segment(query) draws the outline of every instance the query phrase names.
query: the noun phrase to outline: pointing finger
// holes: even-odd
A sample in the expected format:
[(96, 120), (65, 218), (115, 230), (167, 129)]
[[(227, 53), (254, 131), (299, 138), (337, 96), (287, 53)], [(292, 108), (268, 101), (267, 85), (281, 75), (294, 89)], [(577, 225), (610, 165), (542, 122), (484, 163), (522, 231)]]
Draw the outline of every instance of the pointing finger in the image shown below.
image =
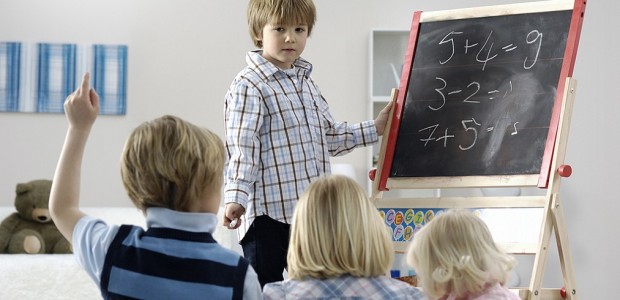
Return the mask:
[(90, 73), (88, 72), (86, 72), (83, 77), (81, 87), (82, 91), (87, 92), (89, 91), (89, 85)]

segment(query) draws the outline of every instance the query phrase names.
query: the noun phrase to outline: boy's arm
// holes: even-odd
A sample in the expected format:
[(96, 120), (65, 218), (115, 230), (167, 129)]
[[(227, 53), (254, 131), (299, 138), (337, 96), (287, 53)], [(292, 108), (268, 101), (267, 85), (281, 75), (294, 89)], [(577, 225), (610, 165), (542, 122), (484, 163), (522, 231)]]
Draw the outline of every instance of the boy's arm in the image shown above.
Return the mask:
[[(369, 120), (358, 123), (339, 122), (335, 120), (329, 109), (327, 102), (322, 96), (319, 107), (324, 122), (327, 126), (324, 137), (327, 142), (328, 149), (330, 156), (340, 156), (351, 152), (358, 147), (370, 146), (378, 141), (378, 130), (376, 120)], [(386, 116), (390, 108), (384, 108)], [(378, 115), (378, 119), (382, 118)]]
[[(245, 211), (253, 183), (257, 181), (261, 149), (259, 133), (264, 116), (262, 97), (255, 87), (251, 86), (243, 80), (231, 87), (226, 96), (225, 118), (226, 147), (228, 154), (228, 160), (225, 172), (224, 201), (226, 205), (226, 214), (224, 218), (224, 225), (227, 225), (236, 218), (240, 217)], [(233, 228), (239, 227), (239, 222)]]
[(80, 182), (82, 158), (88, 136), (99, 111), (99, 97), (89, 84), (90, 74), (86, 73), (83, 78), (81, 86), (65, 100), (64, 106), (69, 125), (65, 140), (57, 166), (52, 185), (50, 196), (50, 213), (55, 224), (66, 239), (72, 241), (73, 230), (78, 220), (85, 215), (79, 209)]

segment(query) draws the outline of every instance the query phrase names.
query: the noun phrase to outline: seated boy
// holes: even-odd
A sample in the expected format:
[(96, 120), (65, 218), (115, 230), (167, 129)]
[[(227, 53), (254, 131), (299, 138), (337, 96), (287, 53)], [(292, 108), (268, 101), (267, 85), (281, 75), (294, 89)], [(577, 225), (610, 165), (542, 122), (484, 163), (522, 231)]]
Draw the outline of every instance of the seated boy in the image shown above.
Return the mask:
[(234, 252), (219, 245), (211, 235), (216, 228), (221, 192), (225, 154), (222, 141), (214, 133), (173, 116), (164, 116), (138, 126), (127, 139), (121, 159), (121, 176), (130, 199), (146, 216), (147, 230), (131, 225), (114, 226), (86, 215), (79, 209), (81, 164), (87, 139), (99, 110), (99, 96), (89, 85), (89, 74), (85, 73), (81, 86), (67, 98), (64, 105), (69, 127), (53, 181), (50, 198), (50, 212), (55, 223), (63, 235), (71, 242), (78, 261), (99, 286), (104, 299), (115, 298), (162, 299), (261, 299), (261, 290), (255, 272), (246, 260)]

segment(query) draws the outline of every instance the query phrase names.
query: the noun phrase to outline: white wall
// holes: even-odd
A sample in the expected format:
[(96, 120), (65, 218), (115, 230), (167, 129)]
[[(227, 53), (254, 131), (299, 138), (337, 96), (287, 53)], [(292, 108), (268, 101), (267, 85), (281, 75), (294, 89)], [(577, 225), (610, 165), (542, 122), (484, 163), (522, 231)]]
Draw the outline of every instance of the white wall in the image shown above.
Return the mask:
[[(223, 111), (224, 95), (233, 77), (244, 65), (244, 54), (253, 47), (247, 33), (245, 15), (246, 0), (178, 0), (174, 1), (152, 0), (0, 0), (0, 41), (96, 43), (125, 44), (129, 45), (128, 72), (128, 107), (126, 116), (100, 118), (94, 128), (88, 145), (84, 164), (82, 192), (83, 204), (90, 206), (129, 206), (120, 180), (118, 160), (125, 137), (140, 122), (165, 114), (175, 114), (223, 134)], [(620, 128), (616, 121), (620, 106), (617, 94), (620, 44), (614, 30), (620, 27), (617, 16), (620, 6), (618, 1), (590, 1), (587, 7), (574, 74), (579, 83), (566, 160), (573, 167), (574, 175), (563, 180), (561, 193), (581, 299), (607, 299), (614, 294), (615, 279), (620, 278), (619, 264), (615, 256), (619, 247), (619, 174), (612, 169), (619, 166)], [(456, 0), (411, 1), (378, 0), (315, 0), (318, 10), (318, 21), (304, 56), (315, 64), (314, 76), (338, 119), (355, 122), (365, 120), (368, 113), (368, 37), (371, 28), (406, 29), (410, 26), (412, 11), (427, 11), (528, 1)], [(15, 184), (33, 179), (52, 177), (66, 129), (65, 116), (0, 112), (0, 206), (12, 205)], [(366, 182), (366, 152), (359, 150), (334, 161), (354, 164), (361, 184)], [(551, 263), (552, 281), (562, 281), (558, 269)]]

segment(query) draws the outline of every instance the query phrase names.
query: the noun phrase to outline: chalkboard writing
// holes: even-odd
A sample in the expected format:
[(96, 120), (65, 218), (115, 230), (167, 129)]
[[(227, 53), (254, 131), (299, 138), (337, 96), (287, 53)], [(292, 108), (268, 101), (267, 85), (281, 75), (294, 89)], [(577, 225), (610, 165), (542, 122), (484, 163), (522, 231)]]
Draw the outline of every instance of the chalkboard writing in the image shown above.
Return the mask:
[(417, 177), (536, 174), (540, 171), (565, 52), (572, 14), (570, 10), (554, 11), (420, 23), (402, 114), (390, 171), (390, 177)]

